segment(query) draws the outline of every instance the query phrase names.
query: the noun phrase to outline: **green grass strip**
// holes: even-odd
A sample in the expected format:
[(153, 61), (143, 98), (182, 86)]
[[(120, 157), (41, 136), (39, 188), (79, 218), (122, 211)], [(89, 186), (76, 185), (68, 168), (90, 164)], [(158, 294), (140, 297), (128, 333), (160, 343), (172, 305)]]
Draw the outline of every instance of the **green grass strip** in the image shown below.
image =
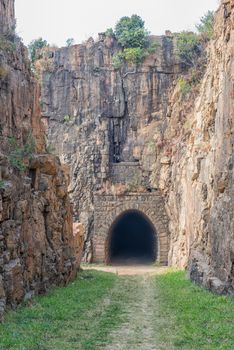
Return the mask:
[[(172, 272), (164, 275), (154, 277), (159, 307), (159, 314), (162, 319), (167, 320), (163, 328), (159, 327), (160, 333), (159, 339), (162, 345), (159, 349), (163, 349), (198, 350), (234, 350), (234, 299), (227, 296), (218, 296), (196, 285), (187, 279), (184, 272)], [(173, 347), (167, 347), (166, 345), (169, 340), (172, 341)]]
[[(111, 295), (111, 291), (114, 287), (119, 277), (111, 274), (93, 271), (80, 273), (76, 281), (64, 288), (57, 288), (51, 291), (47, 296), (37, 297), (33, 300), (31, 306), (22, 306), (18, 310), (9, 312), (6, 317), (5, 321), (0, 327), (0, 350), (43, 350), (58, 349), (68, 350), (80, 349), (84, 350), (97, 349), (94, 344), (99, 341), (99, 331), (101, 326), (103, 334), (100, 336), (105, 336), (119, 320), (118, 316), (121, 314), (120, 300), (112, 300), (108, 301)], [(116, 321), (112, 320), (116, 317)]]

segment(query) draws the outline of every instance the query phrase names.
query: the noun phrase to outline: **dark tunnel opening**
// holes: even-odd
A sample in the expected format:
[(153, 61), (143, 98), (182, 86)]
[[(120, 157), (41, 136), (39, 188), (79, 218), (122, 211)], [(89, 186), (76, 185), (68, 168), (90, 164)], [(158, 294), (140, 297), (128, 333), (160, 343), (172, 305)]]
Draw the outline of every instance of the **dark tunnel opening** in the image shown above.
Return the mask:
[(112, 226), (110, 234), (109, 249), (109, 262), (113, 264), (114, 263), (125, 264), (140, 264), (151, 263), (155, 261), (157, 257), (157, 250), (156, 233), (152, 223), (141, 212), (135, 211), (128, 211), (119, 217)]

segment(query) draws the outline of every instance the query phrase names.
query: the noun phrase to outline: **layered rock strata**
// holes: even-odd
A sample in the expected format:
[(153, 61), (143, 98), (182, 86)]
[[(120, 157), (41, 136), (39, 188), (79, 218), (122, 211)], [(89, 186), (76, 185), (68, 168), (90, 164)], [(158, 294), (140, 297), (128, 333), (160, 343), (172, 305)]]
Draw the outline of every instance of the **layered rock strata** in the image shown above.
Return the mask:
[[(234, 160), (234, 105), (233, 101), (234, 73), (234, 1), (224, 0), (215, 16), (214, 38), (207, 49), (208, 63), (204, 77), (201, 82), (186, 99), (182, 99), (177, 88), (172, 93), (168, 110), (167, 125), (163, 140), (166, 147), (160, 151), (160, 155), (154, 165), (154, 176), (153, 183), (161, 189), (166, 200), (168, 212), (171, 219), (171, 243), (170, 256), (171, 264), (189, 268), (191, 278), (207, 287), (223, 293), (234, 293), (234, 172), (233, 168)], [(165, 156), (169, 161), (164, 164)]]
[[(69, 164), (71, 168), (71, 182), (70, 191), (74, 206), (74, 219), (83, 223), (86, 229), (86, 240), (85, 259), (92, 259), (91, 244), (93, 229), (93, 215), (94, 211), (93, 200), (94, 192), (100, 190), (108, 181), (115, 182), (112, 175), (119, 172), (119, 166), (123, 165), (120, 172), (124, 172), (122, 182), (129, 186), (136, 184), (150, 187), (149, 178), (153, 166), (151, 162), (154, 151), (154, 146), (151, 139), (146, 145), (142, 130), (149, 125), (156, 125), (160, 120), (160, 129), (163, 133), (163, 123), (165, 119), (168, 102), (168, 91), (175, 77), (181, 69), (175, 57), (173, 36), (154, 37), (150, 40), (158, 42), (158, 47), (155, 53), (148, 57), (140, 67), (130, 66), (124, 66), (120, 71), (115, 69), (112, 63), (113, 57), (119, 50), (116, 40), (100, 33), (98, 41), (90, 39), (84, 44), (57, 50), (44, 51), (44, 58), (37, 63), (37, 67), (42, 73), (42, 87), (43, 116), (48, 132), (48, 141), (63, 161)], [(147, 148), (148, 156), (142, 163), (142, 148)]]
[(52, 286), (65, 284), (75, 277), (79, 264), (82, 241), (78, 231), (75, 237), (72, 228), (72, 208), (67, 191), (69, 177), (67, 169), (61, 166), (59, 159), (45, 152), (44, 133), (40, 118), (40, 108), (39, 104), (40, 92), (38, 85), (32, 76), (27, 51), (15, 34), (12, 25), (14, 21), (14, 0), (0, 0), (0, 7), (0, 142), (0, 303), (0, 319), (6, 307), (13, 307), (36, 294), (43, 293)]

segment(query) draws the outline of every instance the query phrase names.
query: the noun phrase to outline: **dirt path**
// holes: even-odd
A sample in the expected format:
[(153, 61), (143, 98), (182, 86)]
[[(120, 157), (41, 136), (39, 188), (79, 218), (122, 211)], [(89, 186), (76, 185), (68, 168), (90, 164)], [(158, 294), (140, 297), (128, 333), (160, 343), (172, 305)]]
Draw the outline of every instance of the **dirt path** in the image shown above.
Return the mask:
[(153, 321), (154, 317), (153, 311), (155, 308), (154, 290), (151, 279), (149, 275), (138, 276), (126, 278), (128, 279), (128, 287), (129, 291), (128, 296), (129, 298), (125, 306), (125, 315), (126, 321), (110, 335), (111, 343), (104, 350), (134, 350), (138, 349), (143, 350), (154, 350), (158, 349), (155, 344), (156, 339), (153, 327), (154, 323)]
[(116, 275), (125, 276), (123, 275), (129, 276), (144, 275), (149, 274), (151, 275), (162, 274), (168, 271), (168, 267), (159, 267), (152, 265), (137, 265), (133, 266), (129, 265), (125, 266), (126, 265), (110, 266), (102, 265), (90, 264), (84, 265), (82, 265), (82, 269), (86, 270), (90, 270), (94, 269), (100, 271), (108, 272), (118, 274)]
[[(115, 273), (120, 276), (119, 287), (126, 290), (127, 288), (127, 293), (124, 293), (127, 299), (122, 301), (124, 304), (124, 316), (125, 322), (119, 325), (111, 334), (109, 338), (110, 340), (109, 344), (103, 350), (160, 350), (165, 348), (162, 344), (158, 345), (160, 343), (158, 337), (160, 327), (166, 327), (166, 320), (160, 319), (157, 302), (157, 291), (153, 279), (153, 275), (165, 273), (167, 268), (151, 266), (136, 265), (138, 266), (93, 266), (87, 267), (87, 269), (94, 268), (98, 270)], [(167, 345), (167, 350), (173, 349), (168, 343)]]
[(124, 322), (120, 323), (118, 327), (108, 336), (109, 344), (101, 349), (106, 350), (173, 350), (174, 348), (168, 339), (167, 344), (162, 344), (159, 339), (162, 328), (167, 327), (169, 320), (161, 317), (159, 309), (157, 294), (157, 288), (154, 279), (154, 275), (165, 274), (169, 269), (165, 267), (158, 267), (150, 265), (122, 266), (111, 266), (90, 265), (82, 267), (88, 270), (95, 269), (100, 271), (111, 272), (120, 276), (114, 290), (118, 289), (119, 296), (124, 310), (123, 314)]

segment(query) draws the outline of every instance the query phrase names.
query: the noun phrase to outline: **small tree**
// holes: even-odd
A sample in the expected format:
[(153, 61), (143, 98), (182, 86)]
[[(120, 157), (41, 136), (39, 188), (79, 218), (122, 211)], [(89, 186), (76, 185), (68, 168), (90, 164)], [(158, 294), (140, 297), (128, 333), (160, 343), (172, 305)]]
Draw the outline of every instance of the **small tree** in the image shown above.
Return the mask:
[(66, 46), (69, 47), (73, 45), (74, 45), (75, 41), (74, 38), (68, 38), (66, 41)]
[(114, 32), (112, 28), (108, 28), (105, 33), (106, 36), (109, 37), (110, 37), (114, 35)]
[(115, 27), (115, 34), (118, 41), (121, 45), (122, 47), (127, 48), (137, 48), (135, 47), (141, 48), (146, 47), (148, 43), (148, 38), (149, 32), (145, 29), (144, 24), (144, 22), (139, 15), (133, 15), (130, 17), (122, 17), (117, 23)]
[(41, 38), (39, 38), (30, 42), (29, 46), (28, 47), (29, 52), (30, 56), (32, 62), (36, 62), (35, 61), (38, 57), (39, 59), (38, 55), (38, 51), (44, 47), (48, 46), (48, 45), (47, 41)]
[(205, 36), (206, 38), (211, 39), (213, 35), (214, 28), (214, 12), (212, 11), (208, 11), (201, 19), (199, 24), (196, 25), (196, 27), (199, 33)]
[(198, 35), (196, 33), (184, 31), (177, 35), (177, 46), (179, 57), (182, 63), (189, 67), (194, 67), (201, 52), (201, 46)]

